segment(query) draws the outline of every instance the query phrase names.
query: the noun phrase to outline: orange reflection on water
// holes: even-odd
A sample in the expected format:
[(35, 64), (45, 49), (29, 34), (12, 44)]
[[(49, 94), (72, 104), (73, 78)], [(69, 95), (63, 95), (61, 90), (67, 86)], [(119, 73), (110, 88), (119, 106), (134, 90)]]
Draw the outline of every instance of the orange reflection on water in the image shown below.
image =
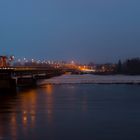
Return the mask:
[(37, 103), (36, 102), (37, 95), (35, 90), (31, 90), (25, 93), (22, 93), (22, 106), (25, 110), (29, 109), (33, 109), (34, 108), (35, 110), (36, 106)]
[(17, 121), (17, 117), (15, 113), (12, 113), (11, 116), (11, 123), (10, 121), (11, 131), (12, 139), (15, 140), (17, 140), (17, 129), (18, 125)]
[(33, 110), (31, 110), (30, 113), (31, 126), (31, 128), (34, 128), (35, 124), (36, 116), (36, 112)]
[(23, 111), (22, 116), (22, 123), (25, 128), (27, 126), (27, 122), (28, 116), (27, 111)]
[(24, 128), (23, 130), (26, 135), (27, 131), (27, 130), (30, 125), (30, 129), (31, 128), (35, 127), (36, 116), (37, 100), (37, 95), (36, 90), (32, 90), (28, 91), (27, 93), (27, 91), (24, 93), (25, 92), (21, 93), (22, 98), (21, 107), (23, 111), (22, 112), (22, 117), (21, 115), (22, 119), (21, 117), (23, 128)]
[(28, 115), (26, 110), (23, 110), (22, 117), (21, 115), (22, 119), (21, 117), (22, 123), (22, 128), (24, 135), (27, 135), (27, 129), (28, 119)]
[(46, 87), (46, 91), (48, 94), (52, 94), (53, 90), (53, 86), (50, 84), (49, 84), (44, 87)]
[(53, 107), (54, 103), (53, 98), (53, 93), (52, 95), (53, 91), (53, 85), (49, 84), (45, 86), (46, 100), (46, 105), (47, 109), (46, 107), (47, 111), (47, 115), (48, 121), (50, 123), (52, 123), (53, 117)]

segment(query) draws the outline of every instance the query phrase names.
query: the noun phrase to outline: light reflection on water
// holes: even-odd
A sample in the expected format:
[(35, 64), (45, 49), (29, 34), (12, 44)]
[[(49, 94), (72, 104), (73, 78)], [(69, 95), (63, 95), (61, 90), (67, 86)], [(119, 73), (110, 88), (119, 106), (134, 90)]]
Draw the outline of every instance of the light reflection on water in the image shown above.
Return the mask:
[(0, 139), (7, 140), (31, 140), (29, 139), (38, 140), (78, 140), (88, 140), (92, 139), (99, 140), (105, 139), (112, 140), (136, 140), (140, 138), (140, 133), (139, 135), (140, 127), (140, 86), (136, 85), (97, 85), (87, 84), (83, 85), (77, 84), (79, 85), (45, 85), (42, 87), (34, 89), (28, 89), (20, 91), (16, 94), (10, 95), (0, 96)]

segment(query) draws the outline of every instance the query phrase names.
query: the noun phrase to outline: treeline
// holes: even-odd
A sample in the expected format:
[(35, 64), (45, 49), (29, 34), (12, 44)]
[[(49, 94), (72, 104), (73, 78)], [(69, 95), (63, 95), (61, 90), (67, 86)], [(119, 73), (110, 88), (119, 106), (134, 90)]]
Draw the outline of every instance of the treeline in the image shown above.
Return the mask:
[(118, 63), (116, 66), (116, 73), (119, 74), (123, 74), (136, 75), (140, 75), (140, 58), (132, 58), (134, 59), (129, 59), (122, 63), (120, 59)]

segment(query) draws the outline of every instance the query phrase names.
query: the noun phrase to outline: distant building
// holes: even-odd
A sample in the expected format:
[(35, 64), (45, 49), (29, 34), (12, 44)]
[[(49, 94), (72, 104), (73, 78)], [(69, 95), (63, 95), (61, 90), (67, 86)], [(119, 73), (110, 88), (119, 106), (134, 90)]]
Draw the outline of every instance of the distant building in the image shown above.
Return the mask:
[(5, 56), (0, 56), (0, 67), (7, 67), (8, 66), (7, 61), (7, 57)]
[(6, 56), (0, 56), (0, 67), (6, 67), (10, 66), (11, 62), (14, 60), (14, 56), (10, 56), (9, 58)]

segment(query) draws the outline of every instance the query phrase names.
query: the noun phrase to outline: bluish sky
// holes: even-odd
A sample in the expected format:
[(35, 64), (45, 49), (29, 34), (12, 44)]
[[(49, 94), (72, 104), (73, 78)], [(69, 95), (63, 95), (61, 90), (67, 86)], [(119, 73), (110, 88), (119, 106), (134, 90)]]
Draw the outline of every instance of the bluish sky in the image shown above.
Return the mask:
[(136, 57), (140, 56), (140, 0), (0, 0), (0, 54), (6, 54), (8, 55), (13, 54), (18, 57), (39, 58), (46, 58), (52, 60), (75, 60), (79, 62), (89, 62), (91, 61), (99, 63), (106, 62), (114, 62), (119, 59), (123, 59), (131, 57)]

